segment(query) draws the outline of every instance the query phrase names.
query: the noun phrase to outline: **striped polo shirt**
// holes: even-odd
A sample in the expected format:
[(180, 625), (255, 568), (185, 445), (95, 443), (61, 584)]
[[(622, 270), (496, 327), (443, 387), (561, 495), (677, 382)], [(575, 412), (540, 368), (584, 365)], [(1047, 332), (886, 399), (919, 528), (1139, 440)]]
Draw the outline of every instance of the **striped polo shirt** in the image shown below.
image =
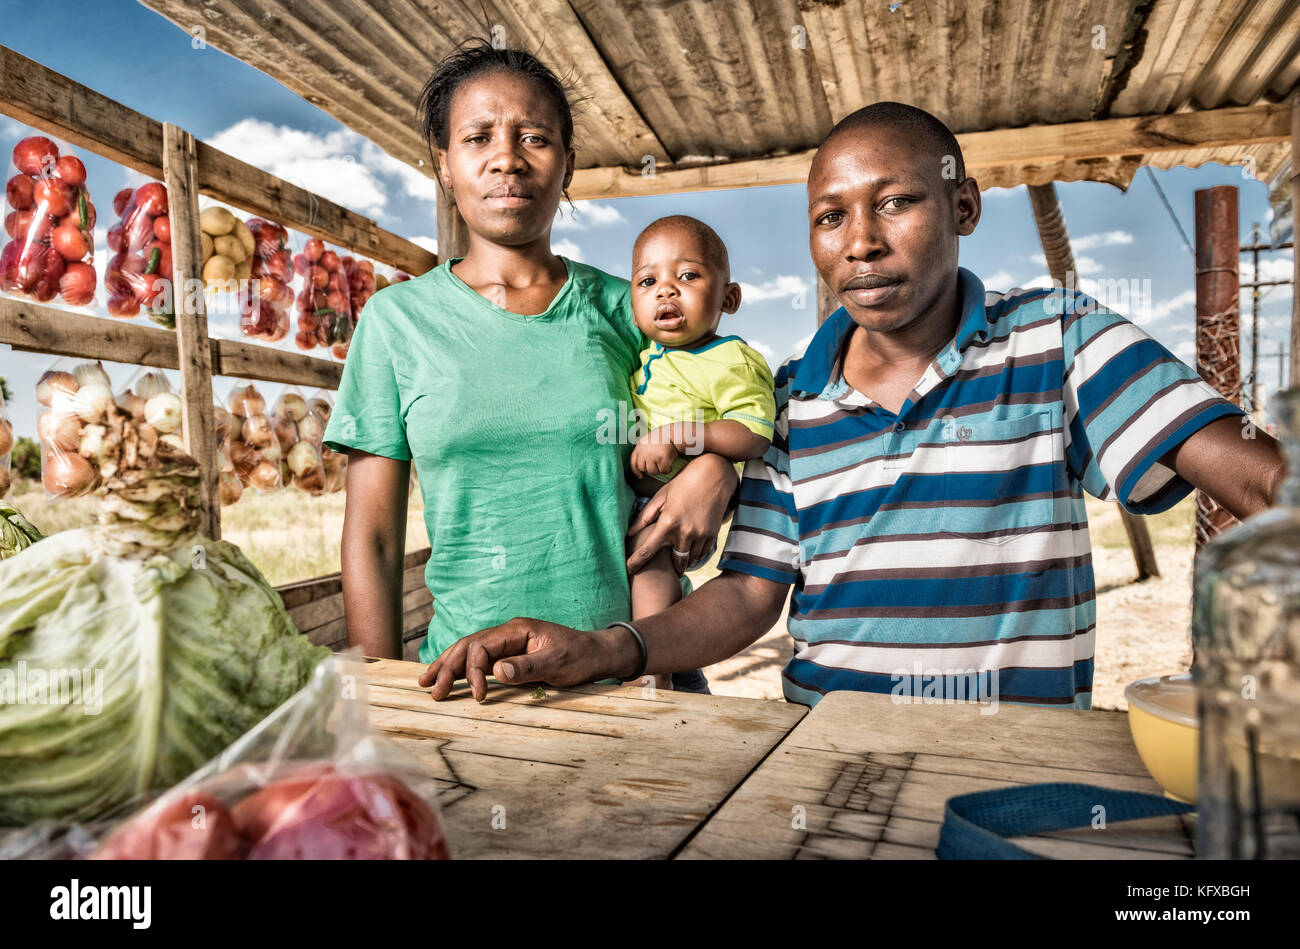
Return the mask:
[(1083, 492), (1145, 515), (1168, 509), (1193, 489), (1160, 459), (1200, 428), (1220, 417), (1243, 414), (1175, 356), (1126, 319), (1076, 291), (1033, 289), (988, 294), (975, 274), (959, 269), (961, 314), (955, 338), (933, 359), (896, 416), (847, 384), (841, 374), (843, 345), (856, 325), (843, 307), (826, 319), (802, 354), (785, 361), (775, 377), (777, 416), (773, 444), (762, 460), (748, 461), (721, 568), (795, 585), (788, 621), (795, 652), (782, 674), (786, 699), (811, 706), (830, 690), (876, 691), (917, 703), (990, 697), (998, 701), (1090, 708), (1095, 634), (1095, 589)]

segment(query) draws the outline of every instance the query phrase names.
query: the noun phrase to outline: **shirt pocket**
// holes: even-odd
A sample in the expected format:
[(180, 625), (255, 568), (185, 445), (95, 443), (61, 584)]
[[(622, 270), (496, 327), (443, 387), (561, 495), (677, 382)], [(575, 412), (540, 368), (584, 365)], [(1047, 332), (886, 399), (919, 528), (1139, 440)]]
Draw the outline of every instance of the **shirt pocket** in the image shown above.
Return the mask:
[(1027, 533), (1051, 529), (1057, 518), (1058, 497), (1063, 477), (1063, 442), (1060, 407), (1051, 407), (1015, 417), (973, 420), (949, 417), (944, 419), (945, 460), (943, 502), (940, 528), (943, 533), (984, 544), (999, 545), (1008, 543)]

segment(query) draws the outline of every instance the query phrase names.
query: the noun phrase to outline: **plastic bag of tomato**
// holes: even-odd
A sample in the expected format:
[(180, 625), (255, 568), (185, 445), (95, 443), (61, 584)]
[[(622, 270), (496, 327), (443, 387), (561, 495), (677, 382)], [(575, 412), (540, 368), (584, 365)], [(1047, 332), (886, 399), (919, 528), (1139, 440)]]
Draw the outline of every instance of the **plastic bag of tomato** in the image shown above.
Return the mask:
[(0, 250), (0, 291), (46, 303), (58, 301), (77, 308), (89, 305), (94, 297), (97, 279), (93, 264), (93, 231), (97, 214), (86, 185), (86, 167), (67, 145), (41, 135), (30, 135), (19, 141), (13, 151), (6, 181), (5, 245)]
[(70, 849), (91, 839), (101, 841), (89, 853), (76, 854), (96, 859), (389, 859), (412, 860), (448, 859), (450, 855), (438, 807), (436, 783), (421, 765), (370, 727), (365, 696), (365, 667), (358, 654), (343, 654), (319, 663), (309, 684), (220, 755), (130, 819), (109, 829), (89, 828), (64, 840)]
[(255, 243), (250, 268), (251, 281), (240, 288), (240, 326), (242, 335), (268, 342), (278, 342), (287, 336), (291, 327), (290, 308), (296, 298), (291, 285), (295, 275), (289, 231), (282, 225), (259, 218), (251, 218), (246, 223)]
[(336, 358), (345, 358), (352, 331), (352, 315), (349, 283), (338, 252), (328, 247), (318, 238), (310, 238), (304, 245), (303, 252), (293, 257), (294, 272), (303, 276), (304, 286), (295, 299), (299, 329), (294, 341), (305, 352), (318, 347), (329, 347)]

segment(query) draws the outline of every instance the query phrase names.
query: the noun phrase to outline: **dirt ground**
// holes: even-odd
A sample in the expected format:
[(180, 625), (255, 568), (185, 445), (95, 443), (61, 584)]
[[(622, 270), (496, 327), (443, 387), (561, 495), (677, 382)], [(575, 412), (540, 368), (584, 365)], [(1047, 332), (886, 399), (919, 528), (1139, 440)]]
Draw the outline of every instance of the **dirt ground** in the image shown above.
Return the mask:
[[(1125, 709), (1124, 690), (1131, 681), (1147, 676), (1186, 672), (1192, 659), (1190, 638), (1192, 542), (1190, 498), (1163, 516), (1149, 520), (1161, 576), (1137, 584), (1134, 559), (1125, 539), (1116, 507), (1091, 500), (1088, 505), (1097, 591), (1097, 628), (1093, 708)], [(780, 671), (793, 652), (784, 619), (744, 652), (705, 669), (714, 694), (773, 699), (782, 699)], [(712, 564), (690, 576), (696, 587), (718, 573)]]

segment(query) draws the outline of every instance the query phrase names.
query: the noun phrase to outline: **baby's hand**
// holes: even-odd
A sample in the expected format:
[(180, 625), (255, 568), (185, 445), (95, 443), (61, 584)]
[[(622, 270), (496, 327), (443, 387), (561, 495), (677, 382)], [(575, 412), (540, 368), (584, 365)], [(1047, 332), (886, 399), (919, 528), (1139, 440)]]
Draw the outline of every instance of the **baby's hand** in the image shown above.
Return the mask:
[(657, 444), (643, 438), (634, 447), (630, 461), (631, 471), (640, 478), (652, 474), (668, 474), (679, 454), (675, 446), (671, 444)]

